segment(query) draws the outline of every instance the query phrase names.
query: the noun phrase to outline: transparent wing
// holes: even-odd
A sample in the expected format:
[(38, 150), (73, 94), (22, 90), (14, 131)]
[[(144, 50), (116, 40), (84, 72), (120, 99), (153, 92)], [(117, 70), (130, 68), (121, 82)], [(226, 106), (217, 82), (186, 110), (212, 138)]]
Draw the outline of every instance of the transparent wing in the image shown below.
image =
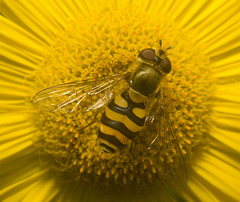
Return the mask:
[(161, 174), (161, 177), (166, 184), (173, 188), (178, 190), (182, 190), (186, 184), (187, 179), (185, 163), (183, 157), (181, 150), (179, 146), (178, 141), (174, 133), (174, 130), (169, 116), (169, 112), (167, 104), (166, 104), (162, 95), (160, 95), (158, 101), (154, 105), (146, 121), (146, 125), (148, 128), (149, 133), (152, 137), (150, 143), (148, 143), (147, 150), (150, 151), (152, 147), (158, 147), (156, 148), (159, 152), (159, 156), (154, 163), (155, 163)]
[(123, 79), (127, 79), (129, 74), (128, 72), (121, 74), (117, 74), (107, 77), (102, 78), (97, 78), (86, 80), (57, 85), (43, 90), (39, 92), (33, 97), (32, 102), (34, 106), (40, 110), (56, 112), (69, 113), (73, 112), (80, 106), (82, 111), (88, 111), (100, 108), (110, 101), (112, 97), (113, 93), (112, 94), (112, 89), (119, 81)]

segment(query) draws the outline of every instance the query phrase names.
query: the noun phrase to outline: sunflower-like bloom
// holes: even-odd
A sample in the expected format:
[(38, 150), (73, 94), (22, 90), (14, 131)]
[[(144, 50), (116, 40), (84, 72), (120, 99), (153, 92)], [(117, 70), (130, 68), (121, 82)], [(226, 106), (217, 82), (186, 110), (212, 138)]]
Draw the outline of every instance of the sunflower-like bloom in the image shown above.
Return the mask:
[[(1, 87), (0, 126), (1, 130), (0, 143), (0, 170), (1, 176), (0, 201), (169, 201), (173, 200), (202, 201), (239, 201), (240, 173), (239, 166), (240, 70), (240, 38), (240, 5), (238, 1), (231, 0), (211, 1), (141, 1), (68, 1), (56, 0), (40, 1), (21, 0), (17, 1), (0, 1), (0, 49)], [(154, 142), (151, 136), (143, 132), (139, 134), (130, 146), (120, 152), (112, 154), (102, 152), (98, 141), (99, 119), (94, 110), (87, 112), (82, 109), (97, 101), (99, 97), (95, 95), (81, 104), (75, 112), (64, 114), (35, 109), (30, 102), (38, 91), (58, 84), (104, 77), (121, 74), (131, 69), (141, 49), (157, 47), (160, 39), (163, 43), (161, 48), (165, 50), (172, 46), (167, 55), (172, 64), (172, 70), (161, 84), (160, 89), (171, 109), (168, 114), (171, 122), (172, 130), (181, 151), (181, 155), (171, 145), (167, 148), (158, 141)], [(159, 179), (168, 173), (162, 172), (165, 165), (174, 174), (181, 177), (186, 170), (187, 179), (186, 186), (180, 190), (171, 187), (171, 183)], [(112, 89), (116, 95), (122, 92), (127, 86), (121, 82)], [(184, 166), (180, 167), (176, 160), (179, 154), (184, 161)], [(147, 142), (152, 142), (148, 152), (144, 152), (143, 146)], [(91, 125), (83, 130), (80, 129), (87, 124)]]

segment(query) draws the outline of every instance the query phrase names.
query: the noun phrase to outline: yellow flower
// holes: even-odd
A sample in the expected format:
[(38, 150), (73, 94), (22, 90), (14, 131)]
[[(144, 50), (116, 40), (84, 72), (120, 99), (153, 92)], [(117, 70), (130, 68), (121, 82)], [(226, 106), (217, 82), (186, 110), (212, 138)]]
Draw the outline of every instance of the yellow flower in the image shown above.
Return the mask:
[[(0, 166), (1, 180), (0, 201), (39, 201), (153, 201), (166, 200), (211, 201), (235, 201), (239, 199), (239, 119), (240, 90), (239, 85), (240, 78), (239, 59), (240, 42), (239, 38), (240, 30), (239, 14), (240, 6), (238, 1), (113, 1), (84, 1), (78, 2), (53, 0), (37, 2), (26, 0), (22, 1), (0, 1), (0, 20), (1, 90), (0, 123), (1, 127)], [(169, 155), (167, 160), (171, 165), (176, 165), (176, 151), (169, 149), (162, 152), (159, 145), (153, 145), (148, 154), (142, 152), (143, 141), (150, 142), (153, 137), (141, 135), (134, 140), (134, 148), (132, 153), (127, 149), (115, 154), (106, 154), (101, 151), (97, 137), (98, 121), (79, 134), (80, 126), (88, 124), (95, 114), (91, 112), (83, 113), (80, 108), (76, 113), (65, 114), (36, 111), (29, 102), (38, 91), (53, 85), (94, 77), (101, 77), (124, 72), (129, 69), (136, 60), (139, 51), (145, 48), (155, 48), (161, 39), (165, 50), (170, 44), (173, 48), (168, 53), (173, 69), (161, 86), (161, 90), (171, 104), (172, 112), (170, 116), (186, 166), (188, 179), (186, 188), (177, 193), (171, 188), (164, 189), (159, 180), (162, 167), (155, 163), (163, 155)], [(114, 90), (117, 94), (122, 91), (124, 85), (117, 85)], [(92, 97), (91, 103), (98, 97)]]

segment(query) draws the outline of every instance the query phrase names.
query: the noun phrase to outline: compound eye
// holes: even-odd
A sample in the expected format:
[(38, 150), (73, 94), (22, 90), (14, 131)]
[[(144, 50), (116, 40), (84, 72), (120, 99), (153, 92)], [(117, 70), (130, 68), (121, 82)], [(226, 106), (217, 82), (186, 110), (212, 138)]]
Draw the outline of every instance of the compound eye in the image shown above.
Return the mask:
[(154, 61), (155, 57), (155, 51), (156, 50), (152, 49), (148, 48), (150, 49), (145, 49), (140, 52), (138, 56), (139, 57), (142, 59), (153, 61)]
[(171, 61), (167, 58), (169, 57), (165, 57), (160, 63), (161, 68), (165, 71), (164, 72), (168, 74), (171, 70)]

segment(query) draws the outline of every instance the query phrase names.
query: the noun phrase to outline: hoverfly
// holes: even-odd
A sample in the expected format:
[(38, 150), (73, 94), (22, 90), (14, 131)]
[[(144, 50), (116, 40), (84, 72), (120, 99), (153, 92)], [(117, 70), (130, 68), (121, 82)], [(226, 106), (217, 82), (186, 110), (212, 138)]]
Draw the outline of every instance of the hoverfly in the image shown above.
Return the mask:
[[(175, 158), (173, 162), (168, 163), (168, 156), (161, 160), (162, 178), (173, 184), (179, 184), (176, 186), (182, 186), (186, 181), (186, 170), (182, 154), (173, 130), (169, 116), (166, 110), (167, 106), (163, 96), (159, 89), (160, 83), (165, 76), (171, 71), (171, 63), (169, 59), (166, 55), (166, 52), (170, 47), (163, 51), (161, 39), (159, 43), (160, 48), (156, 49), (147, 48), (142, 50), (138, 55), (135, 70), (132, 72), (128, 71), (121, 74), (115, 74), (107, 77), (95, 78), (57, 85), (43, 90), (39, 92), (33, 97), (32, 102), (37, 109), (55, 112), (70, 113), (76, 111), (78, 107), (82, 110), (86, 112), (96, 109), (104, 109), (100, 123), (98, 139), (104, 152), (112, 153), (123, 150), (129, 143), (131, 143), (138, 133), (145, 130), (154, 137), (151, 143), (147, 144), (146, 151), (148, 151), (157, 141), (161, 141), (161, 150), (163, 151), (172, 147), (175, 153)], [(128, 87), (125, 91), (118, 95), (114, 95), (113, 88), (122, 80), (127, 81)], [(157, 97), (157, 101), (152, 107), (146, 116), (146, 104), (149, 98), (154, 95)], [(83, 102), (87, 103), (92, 97), (97, 95), (101, 95), (99, 99), (82, 109), (81, 106)], [(92, 124), (97, 120), (95, 115), (90, 123), (80, 129), (83, 130)]]

